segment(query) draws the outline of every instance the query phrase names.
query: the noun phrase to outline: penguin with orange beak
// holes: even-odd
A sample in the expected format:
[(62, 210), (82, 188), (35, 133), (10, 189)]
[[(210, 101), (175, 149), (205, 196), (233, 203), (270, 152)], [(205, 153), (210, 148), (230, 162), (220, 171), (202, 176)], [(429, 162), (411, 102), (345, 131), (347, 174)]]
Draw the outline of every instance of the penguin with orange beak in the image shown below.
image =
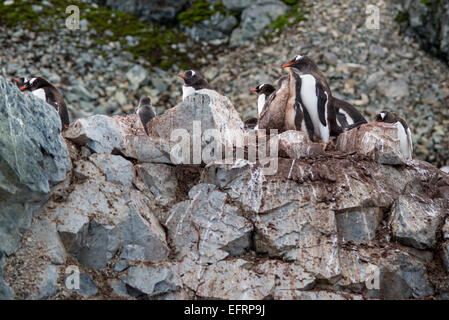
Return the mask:
[(28, 80), (27, 78), (23, 77), (19, 78), (14, 78), (12, 79), (15, 84), (16, 84), (18, 88), (21, 88)]
[[(39, 98), (43, 100), (54, 107), (58, 111), (61, 121), (63, 129), (70, 124), (68, 111), (63, 97), (61, 93), (50, 83), (46, 79), (39, 77), (37, 77), (23, 83), (19, 88), (22, 92), (25, 91), (30, 91), (34, 95)], [(21, 81), (19, 77), (18, 86)]]
[(208, 83), (204, 78), (198, 71), (194, 70), (189, 70), (184, 73), (184, 74), (178, 76), (184, 80), (184, 84), (182, 89), (183, 93), (182, 101), (183, 99), (183, 101), (189, 96), (196, 93), (196, 91), (198, 91), (204, 89), (211, 89), (211, 88)]
[[(313, 61), (308, 56), (297, 55), (294, 59), (289, 62), (281, 66), (284, 68), (291, 68), (292, 73), (297, 83), (296, 86), (297, 90), (295, 100), (296, 98), (295, 106), (301, 106), (304, 113), (304, 117), (311, 119), (305, 122), (310, 139), (314, 141), (319, 138), (325, 143), (324, 148), (325, 149), (330, 140), (330, 136), (336, 136), (342, 132), (341, 128), (337, 123), (332, 94), (328, 84), (324, 76)], [(299, 127), (297, 130), (301, 130)]]

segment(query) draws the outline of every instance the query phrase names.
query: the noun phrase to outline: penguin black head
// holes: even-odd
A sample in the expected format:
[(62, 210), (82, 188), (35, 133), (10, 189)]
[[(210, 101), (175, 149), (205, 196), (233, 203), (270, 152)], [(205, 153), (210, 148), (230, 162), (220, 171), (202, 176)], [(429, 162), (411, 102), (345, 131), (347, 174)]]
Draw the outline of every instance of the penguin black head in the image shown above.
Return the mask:
[(381, 122), (385, 122), (392, 123), (397, 122), (399, 117), (396, 113), (387, 111), (383, 110), (385, 111), (382, 111), (378, 114), (376, 116), (376, 121)]
[(290, 68), (295, 68), (304, 73), (310, 73), (315, 72), (319, 69), (318, 68), (314, 62), (313, 61), (313, 60), (306, 56), (298, 55), (292, 60), (282, 65), (283, 68), (292, 67)]
[(19, 77), (21, 78), (14, 78), (12, 79), (16, 84), (18, 88), (22, 87), (28, 80), (28, 79), (24, 77)]
[(189, 70), (184, 73), (184, 74), (178, 76), (181, 77), (184, 81), (186, 86), (200, 86), (203, 88), (207, 88), (209, 87), (207, 82), (201, 74), (201, 73), (195, 70)]
[(251, 88), (250, 91), (256, 92), (256, 93), (260, 95), (260, 94), (264, 94), (267, 96), (268, 96), (273, 92), (276, 90), (271, 84), (267, 84), (265, 83), (260, 85), (255, 88)]
[(21, 91), (26, 91), (24, 90), (33, 91), (41, 88), (48, 87), (52, 87), (52, 86), (48, 81), (43, 78), (39, 77), (35, 78), (33, 78), (23, 84), (20, 88)]

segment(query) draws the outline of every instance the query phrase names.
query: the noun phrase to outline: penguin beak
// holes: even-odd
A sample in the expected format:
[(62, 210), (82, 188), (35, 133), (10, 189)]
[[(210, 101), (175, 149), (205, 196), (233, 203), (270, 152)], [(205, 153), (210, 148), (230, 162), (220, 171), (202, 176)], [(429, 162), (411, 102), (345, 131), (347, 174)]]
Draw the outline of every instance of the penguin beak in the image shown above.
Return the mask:
[(251, 87), (250, 91), (254, 92), (258, 90), (256, 88), (252, 88)]
[(28, 87), (28, 85), (25, 85), (19, 88), (21, 92), (22, 91), (23, 91), (27, 89)]
[(295, 63), (293, 62), (289, 62), (284, 64), (283, 63), (282, 68), (286, 68), (291, 66)]
[(18, 83), (19, 81), (20, 83), (20, 79), (16, 78), (13, 78), (13, 81)]
[(184, 75), (179, 75), (179, 77), (184, 79), (185, 78), (187, 77)]

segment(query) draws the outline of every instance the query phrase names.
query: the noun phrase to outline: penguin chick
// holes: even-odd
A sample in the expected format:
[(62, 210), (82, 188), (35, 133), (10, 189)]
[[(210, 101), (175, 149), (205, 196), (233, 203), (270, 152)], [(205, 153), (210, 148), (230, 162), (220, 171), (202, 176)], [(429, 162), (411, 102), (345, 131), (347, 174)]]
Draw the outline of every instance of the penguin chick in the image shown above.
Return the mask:
[(345, 131), (358, 127), (362, 124), (367, 123), (367, 120), (363, 116), (354, 106), (347, 102), (334, 97), (333, 102), (336, 113), (337, 120), (337, 124), (341, 126), (341, 128)]
[(275, 91), (276, 91), (275, 87), (270, 84), (268, 84), (264, 83), (254, 88), (251, 88), (250, 91), (255, 92), (259, 95), (258, 100), (258, 115), (259, 117), (262, 112), (266, 101), (269, 95)]
[(276, 129), (280, 132), (285, 131), (285, 116), (287, 101), (289, 97), (289, 80), (290, 80), (288, 76), (284, 76), (278, 80), (278, 89), (270, 94), (266, 100), (262, 111), (259, 117), (258, 128), (268, 130), (272, 129)]
[(45, 79), (40, 77), (36, 77), (38, 78), (33, 78), (23, 84), (20, 88), (21, 91), (31, 91), (33, 95), (45, 101), (49, 104), (53, 106), (58, 112), (60, 117), (63, 128), (64, 128), (70, 124), (68, 111), (63, 97), (61, 93), (51, 84)]
[(148, 97), (142, 97), (137, 108), (136, 113), (138, 114), (144, 129), (147, 135), (148, 135), (147, 123), (156, 116), (156, 115), (152, 107), (152, 103), (150, 98)]
[(211, 88), (208, 83), (201, 74), (197, 71), (193, 70), (188, 70), (190, 71), (187, 71), (183, 74), (178, 76), (183, 79), (185, 84), (184, 84), (182, 89), (183, 91), (183, 101), (189, 96), (193, 94), (197, 91), (203, 89), (211, 89)]
[(393, 112), (381, 111), (376, 117), (376, 121), (381, 122), (391, 123), (395, 125), (398, 129), (398, 136), (402, 153), (412, 160), (413, 154), (413, 145), (411, 132), (405, 120), (397, 114)]

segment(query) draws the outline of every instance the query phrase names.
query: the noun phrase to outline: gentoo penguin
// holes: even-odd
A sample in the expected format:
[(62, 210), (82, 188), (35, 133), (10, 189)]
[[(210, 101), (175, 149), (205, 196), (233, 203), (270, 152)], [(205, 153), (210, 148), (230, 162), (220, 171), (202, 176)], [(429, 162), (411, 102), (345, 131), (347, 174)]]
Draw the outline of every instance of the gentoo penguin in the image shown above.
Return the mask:
[(354, 106), (347, 102), (333, 97), (333, 102), (336, 113), (337, 124), (345, 131), (352, 129), (361, 125), (368, 122), (366, 120), (363, 116)]
[(329, 141), (331, 135), (336, 136), (342, 132), (341, 127), (337, 124), (335, 111), (331, 91), (325, 78), (316, 65), (309, 57), (298, 55), (291, 61), (281, 66), (284, 68), (290, 67), (291, 68), (300, 84), (295, 87), (300, 89), (296, 96), (296, 100), (300, 99), (300, 104), (303, 108), (305, 118), (310, 117), (310, 122), (306, 120), (305, 122), (307, 126), (313, 125), (313, 131), (309, 126), (308, 131), (313, 133), (314, 136), (319, 136), (326, 146)]
[(257, 129), (258, 119), (259, 118), (252, 118), (246, 119), (244, 122), (244, 129)]
[(376, 116), (376, 121), (381, 122), (393, 123), (398, 129), (398, 136), (402, 153), (411, 159), (413, 155), (413, 145), (411, 132), (405, 120), (397, 114), (393, 112), (383, 111)]
[(198, 71), (193, 70), (189, 70), (184, 73), (184, 74), (178, 76), (182, 78), (183, 78), (185, 84), (183, 86), (183, 101), (187, 97), (193, 94), (197, 91), (203, 89), (211, 89), (211, 88), (208, 83)]
[(144, 129), (147, 135), (148, 135), (147, 123), (156, 116), (156, 115), (152, 107), (152, 103), (150, 98), (148, 97), (142, 97), (140, 100), (136, 113), (138, 114)]
[(264, 129), (268, 130), (272, 129), (276, 129), (280, 132), (286, 131), (285, 126), (285, 110), (289, 96), (289, 76), (284, 76), (278, 80), (277, 85), (278, 89), (270, 94), (266, 100), (262, 111), (259, 116), (258, 127), (260, 129)]
[(16, 84), (18, 88), (22, 87), (28, 80), (27, 78), (23, 77), (19, 78), (13, 78), (13, 80)]
[(62, 95), (55, 87), (46, 80), (40, 77), (36, 77), (38, 78), (33, 78), (23, 84), (20, 88), (21, 92), (26, 90), (31, 91), (34, 95), (52, 105), (59, 113), (63, 128), (64, 128), (70, 124), (68, 111)]
[[(275, 87), (270, 84), (268, 84), (264, 83), (254, 88), (251, 88), (250, 91), (255, 92), (258, 94), (258, 116), (259, 118), (263, 110), (268, 97), (275, 91), (276, 91)], [(258, 129), (257, 124), (254, 129)]]

